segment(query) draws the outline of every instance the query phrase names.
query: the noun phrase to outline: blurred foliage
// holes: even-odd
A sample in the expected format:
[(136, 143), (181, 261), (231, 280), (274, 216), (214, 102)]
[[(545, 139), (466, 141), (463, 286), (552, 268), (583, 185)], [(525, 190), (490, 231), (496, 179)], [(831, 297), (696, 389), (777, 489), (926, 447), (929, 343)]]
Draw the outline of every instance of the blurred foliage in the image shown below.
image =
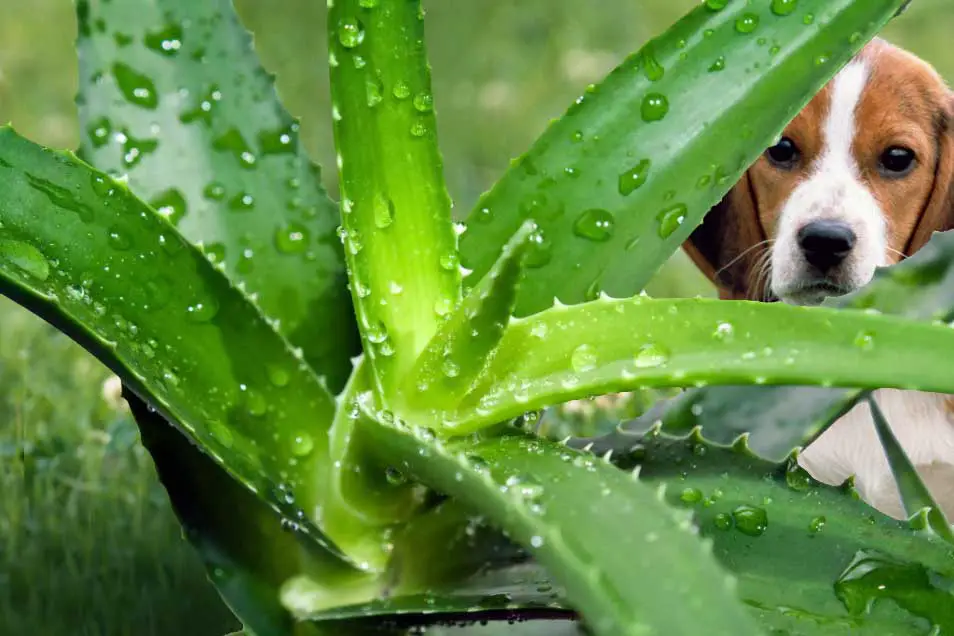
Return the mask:
[[(109, 406), (100, 394), (106, 371), (64, 336), (0, 298), (0, 634), (89, 635), (150, 635), (211, 636), (235, 628), (180, 534), (150, 463), (125, 412)], [(463, 216), (481, 193), (571, 100), (646, 40), (684, 13), (696, 0), (596, 0), (585, 4), (568, 0), (429, 0), (427, 28), (445, 170), (458, 217)], [(73, 97), (76, 89), (75, 22), (71, 0), (0, 0), (0, 121), (11, 121), (24, 136), (55, 147), (75, 147), (79, 141)], [(310, 154), (324, 166), (334, 166), (324, 32), (325, 3), (320, 0), (236, 0), (268, 68), (278, 72), (278, 85), (289, 111), (302, 118), (302, 137)], [(949, 0), (918, 0), (883, 35), (934, 64), (943, 75), (954, 81), (954, 55), (950, 55), (950, 34), (954, 32), (954, 4)], [(649, 293), (662, 296), (712, 295), (709, 285), (679, 253), (650, 285)], [(527, 627), (526, 632), (505, 626), (479, 633), (556, 633), (556, 626)], [(333, 194), (337, 192), (334, 170), (324, 170), (325, 183)], [(646, 406), (642, 398), (620, 407), (640, 413)], [(549, 434), (559, 434), (559, 423), (541, 422)]]

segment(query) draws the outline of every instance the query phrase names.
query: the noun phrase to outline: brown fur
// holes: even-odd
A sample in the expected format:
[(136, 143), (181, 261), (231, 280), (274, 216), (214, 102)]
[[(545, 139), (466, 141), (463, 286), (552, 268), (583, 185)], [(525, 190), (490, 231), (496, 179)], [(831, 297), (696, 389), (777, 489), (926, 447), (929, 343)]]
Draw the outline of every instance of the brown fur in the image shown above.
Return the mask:
[[(860, 53), (870, 65), (870, 76), (856, 113), (857, 132), (852, 151), (862, 174), (862, 179), (879, 203), (887, 218), (889, 263), (916, 252), (935, 232), (954, 228), (954, 95), (937, 73), (926, 62), (882, 40), (874, 40)], [(828, 113), (830, 85), (825, 87), (790, 123), (783, 133), (798, 145), (802, 158), (795, 170), (783, 171), (773, 167), (763, 154), (721, 202), (712, 209), (683, 247), (700, 269), (717, 285), (721, 299), (765, 300), (768, 283), (760, 270), (774, 235), (780, 211), (793, 190), (809, 175), (824, 145), (823, 125)], [(878, 170), (878, 160), (885, 149), (896, 144), (914, 150), (919, 162), (910, 175), (900, 179), (885, 179)]]

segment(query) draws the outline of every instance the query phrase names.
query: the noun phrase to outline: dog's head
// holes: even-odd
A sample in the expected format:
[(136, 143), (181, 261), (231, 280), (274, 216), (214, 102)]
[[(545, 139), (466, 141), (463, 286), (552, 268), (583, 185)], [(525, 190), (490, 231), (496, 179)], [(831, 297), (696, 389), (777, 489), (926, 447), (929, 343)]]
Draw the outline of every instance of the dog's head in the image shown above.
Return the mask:
[(954, 95), (930, 65), (882, 40), (875, 40), (836, 76), (787, 127), (777, 144), (769, 148), (693, 233), (684, 247), (694, 261), (718, 286), (721, 298), (761, 300), (777, 299), (787, 303), (808, 305), (858, 289), (870, 280), (876, 267), (894, 263), (920, 249), (933, 232), (954, 228)]

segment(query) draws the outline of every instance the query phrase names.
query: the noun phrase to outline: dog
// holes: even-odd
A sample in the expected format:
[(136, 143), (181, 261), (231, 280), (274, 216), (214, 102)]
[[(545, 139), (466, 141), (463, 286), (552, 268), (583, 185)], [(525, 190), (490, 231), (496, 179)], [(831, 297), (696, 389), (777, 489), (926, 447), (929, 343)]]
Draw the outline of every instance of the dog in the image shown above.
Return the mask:
[[(930, 64), (884, 40), (874, 39), (822, 89), (785, 129), (777, 143), (767, 150), (682, 245), (695, 264), (714, 282), (722, 299), (777, 301), (795, 305), (818, 305), (827, 297), (847, 294), (870, 282), (876, 267), (894, 264), (922, 248), (933, 232), (954, 228), (954, 93)], [(861, 498), (885, 514), (901, 519), (906, 517), (897, 488), (875, 430), (867, 403), (859, 403), (805, 448), (797, 460), (817, 481), (838, 486), (854, 475), (854, 484)], [(954, 517), (954, 401), (951, 396), (886, 389), (873, 394), (900, 442), (946, 515)]]

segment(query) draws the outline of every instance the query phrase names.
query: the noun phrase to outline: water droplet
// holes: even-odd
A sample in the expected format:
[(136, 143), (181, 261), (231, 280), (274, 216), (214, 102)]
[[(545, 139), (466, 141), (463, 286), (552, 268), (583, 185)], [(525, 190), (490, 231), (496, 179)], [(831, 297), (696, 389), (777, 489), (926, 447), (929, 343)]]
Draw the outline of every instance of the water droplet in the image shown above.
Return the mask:
[(738, 33), (745, 34), (749, 34), (754, 32), (758, 28), (760, 19), (758, 15), (753, 13), (746, 13), (737, 20), (735, 24), (735, 28)]
[(366, 336), (369, 342), (376, 344), (383, 343), (388, 337), (388, 331), (386, 326), (382, 320), (374, 320), (368, 324), (366, 331)]
[(869, 351), (873, 350), (875, 345), (874, 336), (871, 332), (863, 331), (857, 334), (854, 340), (854, 346), (864, 351)]
[(343, 18), (339, 24), (338, 29), (338, 38), (341, 45), (348, 49), (352, 49), (358, 46), (363, 42), (365, 35), (365, 31), (360, 21), (355, 18)]
[(721, 342), (733, 342), (735, 335), (735, 330), (733, 324), (726, 322), (720, 322), (713, 333), (713, 338)]
[(291, 222), (286, 225), (278, 228), (275, 235), (275, 243), (278, 250), (283, 253), (288, 254), (294, 254), (301, 253), (307, 250), (310, 236), (309, 230), (302, 224), (295, 222)]
[(193, 322), (207, 322), (211, 320), (216, 316), (219, 307), (217, 302), (214, 298), (208, 297), (198, 298), (188, 305), (186, 309), (187, 315)]
[(670, 352), (663, 346), (653, 343), (646, 343), (639, 348), (634, 357), (633, 363), (636, 368), (656, 368), (667, 364), (670, 358)]
[(531, 335), (536, 338), (541, 339), (545, 338), (548, 332), (548, 326), (544, 321), (540, 320), (534, 323), (530, 331)]
[(768, 526), (767, 512), (762, 508), (756, 507), (749, 505), (740, 505), (732, 511), (732, 515), (736, 528), (741, 532), (749, 536), (760, 536), (764, 533)]
[[(383, 92), (384, 90), (382, 82), (377, 78), (372, 76), (367, 78), (366, 83), (366, 103), (369, 108), (373, 108), (383, 101)], [(355, 60), (360, 59), (356, 55)]]
[(792, 14), (797, 8), (798, 0), (772, 0), (771, 9), (774, 14), (780, 16), (787, 16)]
[(361, 8), (368, 9), (372, 9), (376, 8), (379, 4), (379, 0), (359, 0), (358, 4)]
[(144, 41), (146, 47), (158, 53), (168, 56), (174, 56), (180, 51), (182, 44), (182, 30), (179, 25), (174, 23), (166, 26), (160, 30), (152, 32), (146, 34)]
[(545, 542), (543, 536), (535, 535), (530, 538), (530, 543), (533, 548), (541, 548)]
[(434, 310), (437, 315), (442, 317), (450, 314), (454, 307), (453, 300), (446, 298), (436, 301), (434, 306)]
[(42, 282), (47, 280), (50, 274), (51, 268), (49, 261), (38, 249), (27, 243), (8, 239), (0, 239), (0, 262), (12, 265), (24, 273)]
[(643, 122), (653, 122), (661, 120), (669, 113), (669, 102), (665, 95), (658, 93), (650, 93), (645, 96), (642, 102), (640, 111)]
[(824, 54), (820, 54), (814, 58), (814, 64), (817, 66), (823, 66), (829, 62), (829, 56)]
[(428, 131), (427, 124), (423, 121), (418, 120), (413, 123), (410, 128), (410, 133), (412, 137), (418, 138), (422, 137), (426, 135)]
[(619, 175), (618, 184), (618, 190), (620, 195), (627, 196), (645, 184), (648, 178), (651, 162), (649, 159), (644, 159), (628, 170)]
[(107, 144), (112, 133), (112, 126), (110, 120), (105, 117), (101, 117), (89, 123), (86, 129), (87, 135), (94, 148), (101, 148)]
[(680, 496), (681, 501), (688, 504), (695, 504), (702, 500), (703, 494), (699, 489), (691, 487), (686, 487), (682, 492)]
[(582, 373), (590, 371), (596, 368), (597, 362), (597, 357), (595, 352), (592, 347), (586, 344), (582, 344), (575, 348), (571, 355), (571, 367), (577, 373)]
[(713, 11), (720, 11), (726, 7), (729, 0), (705, 0), (705, 4), (707, 8)]
[(284, 367), (274, 364), (270, 364), (266, 366), (266, 373), (269, 380), (273, 385), (280, 388), (288, 385), (290, 381), (291, 377), (288, 371)]
[(726, 62), (724, 56), (720, 56), (708, 67), (708, 72), (719, 72), (725, 69)]
[(172, 225), (176, 225), (187, 214), (187, 206), (186, 201), (181, 192), (176, 189), (168, 189), (155, 197), (149, 201), (149, 205), (159, 214), (167, 219)]
[(433, 98), (430, 94), (421, 92), (415, 95), (412, 101), (414, 107), (418, 112), (425, 113), (430, 112), (433, 108)]
[(584, 212), (578, 217), (573, 226), (574, 233), (578, 236), (592, 241), (603, 242), (607, 241), (612, 237), (615, 224), (615, 220), (613, 216), (609, 211), (602, 209), (591, 209)]
[(405, 82), (399, 79), (395, 84), (392, 90), (392, 93), (395, 98), (399, 100), (403, 100), (410, 97), (411, 91), (409, 85)]
[(132, 246), (132, 242), (129, 236), (117, 225), (112, 225), (107, 232), (107, 238), (110, 246), (118, 251), (126, 251)]
[(538, 231), (532, 234), (528, 240), (524, 261), (524, 265), (529, 268), (539, 268), (544, 266), (549, 263), (552, 257), (552, 244), (543, 232)]
[(388, 484), (392, 486), (400, 486), (407, 483), (407, 477), (399, 470), (393, 467), (388, 467), (385, 471), (385, 477)]
[(444, 357), (441, 367), (442, 373), (449, 378), (454, 378), (458, 376), (460, 372), (460, 367), (454, 360), (449, 357)]
[(645, 76), (652, 82), (656, 82), (664, 78), (665, 73), (665, 69), (657, 60), (652, 42), (651, 42), (644, 47), (639, 57)]
[(717, 528), (724, 531), (729, 530), (732, 526), (732, 517), (725, 513), (719, 513), (714, 517), (714, 522)]
[(231, 198), (228, 203), (229, 209), (235, 211), (248, 211), (253, 209), (255, 201), (252, 195), (246, 192), (240, 192)]
[(223, 184), (216, 182), (210, 182), (203, 190), (203, 196), (210, 200), (219, 201), (225, 198), (226, 193)]
[(213, 140), (213, 148), (219, 151), (227, 152), (233, 155), (238, 162), (243, 168), (250, 169), (254, 168), (257, 162), (257, 158), (239, 130), (233, 127), (229, 129)]
[(143, 108), (154, 110), (158, 105), (158, 94), (152, 79), (136, 71), (129, 66), (122, 62), (118, 62), (113, 65), (112, 71), (118, 87), (127, 101)]
[(803, 18), (803, 22), (806, 26), (811, 25), (814, 23), (815, 19), (815, 15), (812, 13), (807, 13)]
[(816, 534), (822, 530), (826, 523), (826, 518), (823, 516), (817, 516), (810, 521), (809, 526), (809, 533)]
[(677, 231), (684, 221), (688, 210), (684, 204), (676, 204), (663, 210), (656, 216), (659, 223), (658, 234), (660, 238), (665, 239), (670, 237)]
[(489, 207), (481, 207), (474, 213), (472, 217), (475, 222), (482, 224), (488, 224), (492, 222), (494, 217), (493, 210)]
[(457, 252), (449, 252), (439, 256), (439, 264), (441, 268), (447, 271), (453, 271), (457, 269), (459, 263)]
[(311, 436), (307, 434), (300, 434), (295, 436), (292, 442), (292, 453), (298, 457), (306, 457), (314, 450), (314, 442)]

